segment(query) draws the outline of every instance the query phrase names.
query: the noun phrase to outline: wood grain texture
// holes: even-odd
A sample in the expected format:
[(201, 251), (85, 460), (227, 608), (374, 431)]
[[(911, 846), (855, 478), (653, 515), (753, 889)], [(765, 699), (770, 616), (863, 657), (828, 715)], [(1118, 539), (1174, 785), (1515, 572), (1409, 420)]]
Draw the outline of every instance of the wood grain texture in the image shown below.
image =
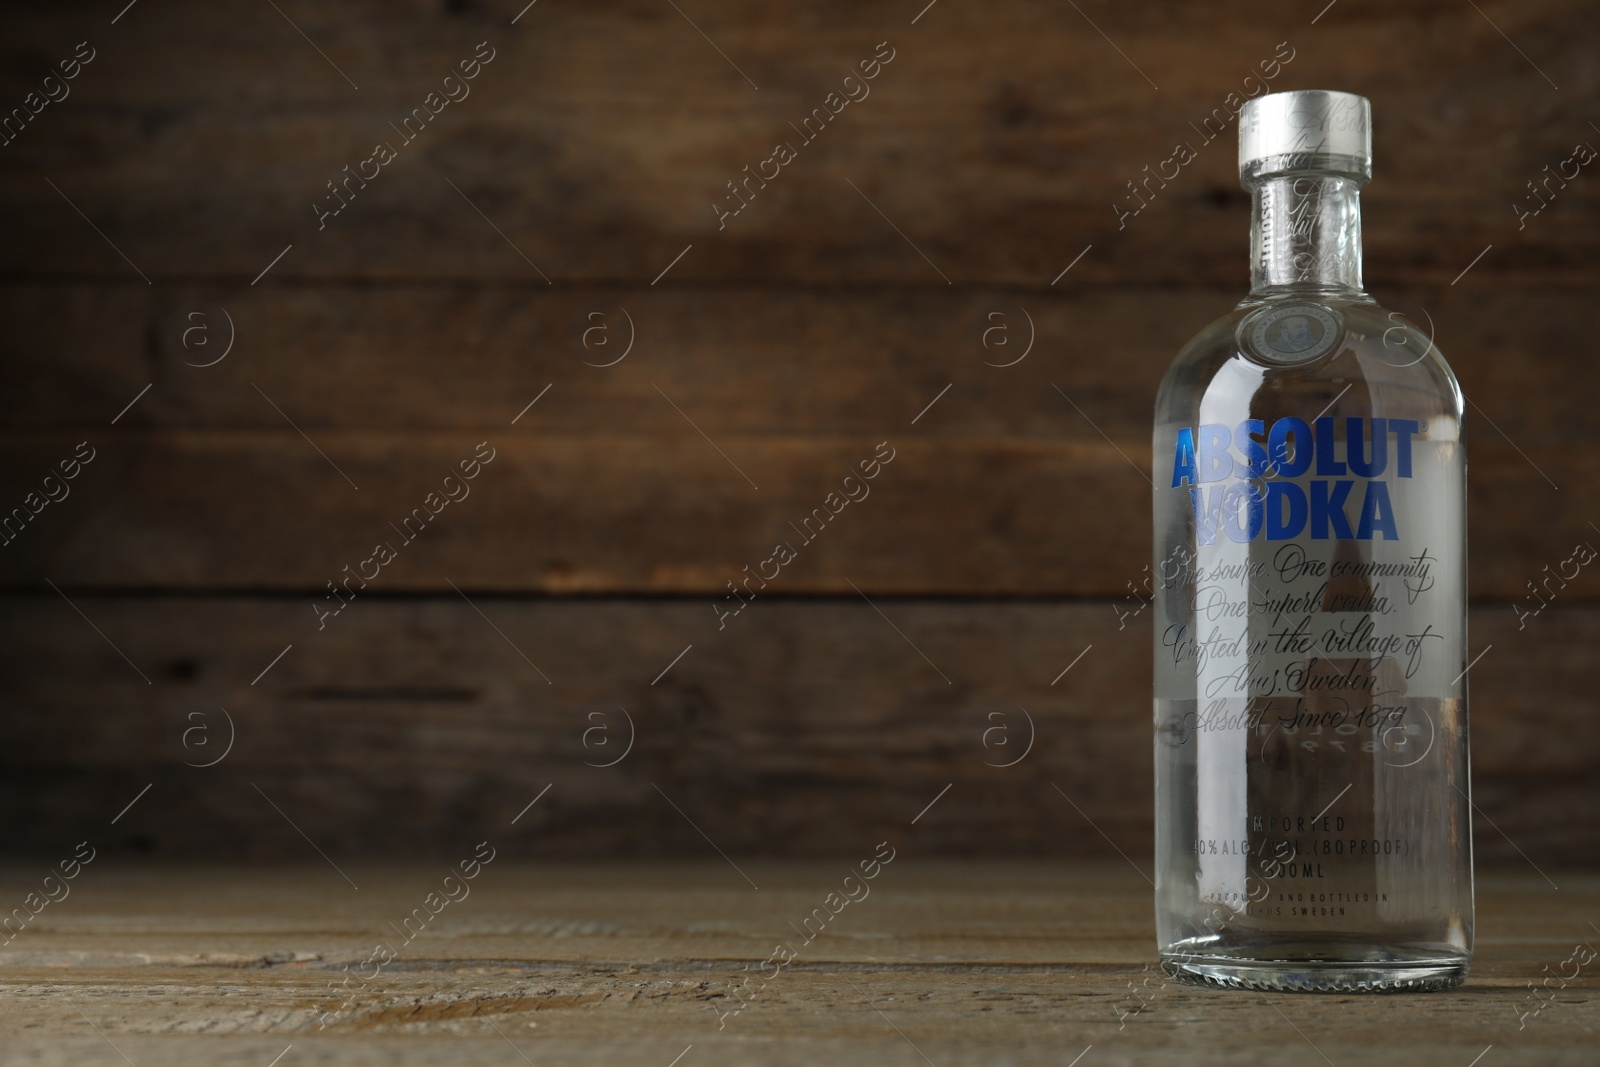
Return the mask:
[[(331, 855), (448, 853), (468, 826), (497, 826), (545, 856), (715, 855), (706, 837), (730, 855), (839, 854), (861, 833), (879, 839), (939, 798), (917, 825), (919, 840), (944, 853), (1148, 857), (1152, 846), (1149, 618), (1134, 601), (1054, 603), (756, 600), (720, 631), (710, 601), (357, 598), (319, 632), (309, 598), (121, 597), (74, 594), (77, 611), (53, 593), (6, 600), (0, 663), (15, 692), (0, 783), (11, 848), (48, 851), (82, 826), (105, 826), (106, 847), (183, 856), (310, 856), (303, 832)], [(1502, 604), (1473, 611), (1471, 684), (1477, 857), (1539, 871), (1587, 862), (1599, 833), (1590, 661), (1600, 626), (1595, 610), (1550, 608), (1520, 631), (1512, 610)], [(153, 788), (113, 830), (107, 821), (148, 784)], [(511, 829), (511, 819), (548, 786), (551, 791)]]
[[(546, 384), (553, 388), (528, 421), (545, 432), (615, 436), (676, 434), (687, 427), (662, 391), (716, 433), (833, 436), (879, 432), (918, 437), (1008, 437), (1087, 443), (1147, 440), (1157, 386), (1182, 345), (1244, 296), (1242, 289), (1176, 289), (1130, 285), (1071, 292), (983, 286), (933, 292), (909, 288), (709, 286), (688, 291), (640, 287), (401, 284), (323, 284), (240, 290), (222, 286), (142, 287), (0, 283), (6, 364), (0, 410), (5, 432), (79, 429), (101, 433), (146, 383), (154, 386), (116, 425), (150, 430), (289, 430), (263, 393), (309, 431), (500, 431)], [(1467, 411), (1473, 444), (1506, 444), (1497, 427), (1542, 466), (1580, 441), (1600, 375), (1588, 347), (1600, 327), (1600, 310), (1587, 290), (1468, 293), (1458, 288), (1405, 286), (1379, 296), (1433, 335), (1475, 405)], [(949, 383), (952, 392), (913, 427), (909, 422)], [(1049, 386), (1053, 383), (1077, 403), (1092, 424)]]
[[(1356, 87), (1375, 102), (1377, 169), (1366, 234), (1371, 261), (1410, 279), (1449, 283), (1488, 243), (1497, 246), (1468, 276), (1478, 292), (1505, 278), (1592, 284), (1600, 233), (1595, 197), (1570, 189), (1523, 229), (1511, 204), (1593, 132), (1588, 125), (1596, 26), (1579, 0), (1512, 6), (1346, 4), (1312, 25), (1313, 12), (1271, 12), (1245, 1), (1138, 11), (1106, 4), (939, 5), (912, 25), (916, 4), (827, 2), (781, 17), (735, 0), (704, 0), (692, 13), (645, 1), (535, 8), (511, 26), (518, 4), (412, 2), (226, 11), (191, 0), (108, 23), (87, 11), (18, 13), (9, 24), (6, 100), (17, 101), (84, 37), (99, 51), (62, 103), (47, 106), (4, 151), (8, 239), (0, 249), (0, 273), (140, 279), (44, 180), (53, 181), (146, 276), (163, 280), (222, 274), (246, 283), (292, 243), (272, 278), (501, 278), (649, 282), (692, 243), (670, 280), (1046, 284), (1089, 244), (1073, 280), (1236, 284), (1244, 280), (1245, 210), (1235, 171), (1233, 122), (1207, 142), (1200, 127), (1275, 54), (1292, 55), (1269, 88)], [(796, 127), (884, 40), (895, 53), (866, 96), (803, 145)], [(483, 40), (498, 57), (408, 145), (395, 128)], [(400, 154), (320, 231), (312, 205), (383, 140)], [(712, 205), (785, 140), (800, 154), (721, 230)], [(1183, 141), (1200, 153), (1120, 229), (1117, 208)]]
[[(0, 578), (12, 583), (138, 588), (316, 589), (371, 551), (481, 439), (504, 457), (383, 577), (386, 590), (448, 590), (448, 583), (533, 592), (711, 593), (763, 558), (885, 439), (900, 457), (782, 580), (784, 592), (966, 594), (1118, 596), (1148, 560), (1148, 418), (1160, 374), (1190, 332), (1231, 305), (1231, 295), (1133, 290), (1041, 298), (996, 289), (950, 294), (735, 290), (691, 294), (592, 289), (555, 293), (420, 286), (240, 294), (136, 294), (106, 287), (6, 287), (15, 360), (5, 393), (3, 500), (12, 508), (82, 439), (103, 456), (0, 555)], [(1597, 372), (1585, 340), (1600, 324), (1591, 298), (1559, 294), (1478, 299), (1451, 291), (1425, 293), (1412, 315), (1435, 322), (1469, 396), (1471, 594), (1511, 599), (1593, 533), (1596, 514), (1580, 492), (1597, 460), (1585, 433)], [(212, 350), (180, 340), (195, 307), (207, 307)], [(232, 315), (236, 350), (210, 368), (229, 336), (211, 295)], [(1576, 580), (1561, 596), (1593, 602), (1600, 585)]]
[[(669, 437), (548, 436), (529, 426), (503, 435), (322, 433), (317, 447), (291, 432), (131, 433), (105, 445), (69, 498), (44, 510), (13, 542), (0, 570), (10, 584), (42, 587), (45, 577), (86, 587), (314, 591), (359, 569), (385, 543), (400, 555), (373, 583), (388, 592), (464, 587), (536, 592), (723, 594), (786, 543), (800, 558), (773, 579), (774, 592), (867, 593), (1050, 596), (1125, 594), (1149, 563), (1149, 484), (1115, 443), (879, 436), (823, 439), (720, 434), (713, 446), (687, 425)], [(1594, 536), (1586, 500), (1551, 489), (1513, 448), (1490, 439), (1473, 452), (1470, 491), (1473, 593), (1509, 599)], [(399, 526), (482, 440), (489, 440), (498, 457), (410, 543)], [(885, 440), (896, 453), (861, 500), (803, 526)], [(45, 472), (74, 449), (75, 436), (47, 435), (10, 442), (18, 470)], [(1600, 476), (1594, 455), (1567, 452), (1542, 468), (1562, 485), (1585, 485)], [(1593, 601), (1595, 584), (1578, 579), (1556, 596)]]
[[(387, 1063), (614, 1063), (652, 1067), (691, 1063), (1064, 1065), (1087, 1050), (1086, 1064), (1272, 1064), (1289, 1057), (1337, 1063), (1384, 1062), (1461, 1067), (1490, 1046), (1501, 1064), (1590, 1064), (1599, 1013), (1588, 968), (1540, 1003), (1527, 990), (1596, 936), (1588, 921), (1600, 902), (1600, 878), (1572, 873), (1555, 893), (1534, 876), (1490, 874), (1479, 880), (1479, 950), (1468, 983), (1455, 993), (1378, 997), (1237, 994), (1175, 986), (1154, 971), (1147, 885), (1122, 864), (927, 863), (908, 827), (865, 898), (847, 908), (736, 1015), (734, 991), (779, 942), (799, 942), (790, 924), (809, 913), (842, 876), (836, 865), (749, 864), (758, 892), (725, 865), (528, 865), (523, 849), (502, 845), (460, 902), (449, 905), (370, 982), (339, 989), (379, 942), (402, 943), (389, 926), (412, 911), (443, 877), (432, 868), (349, 865), (358, 892), (325, 865), (278, 869), (130, 865), (103, 857), (82, 871), (73, 893), (0, 952), (0, 986), (10, 1007), (0, 1018), (6, 1062), (44, 1065), (117, 1062), (188, 1064), (292, 1062)], [(19, 868), (0, 875), (8, 899), (30, 891), (34, 872)], [(863, 857), (876, 844), (857, 834)]]
[[(1271, 88), (1354, 87), (1374, 100), (1378, 178), (1364, 196), (1368, 284), (1389, 305), (1432, 324), (1468, 395), (1474, 678), (1479, 857), (1542, 869), (1591, 860), (1599, 833), (1589, 724), (1600, 585), (1585, 573), (1520, 630), (1512, 602), (1596, 531), (1592, 421), (1600, 213), (1587, 170), (1522, 226), (1513, 205), (1593, 131), (1595, 19), (1577, 0), (1262, 9), (1260, 5), (818, 3), (787, 12), (733, 0), (586, 4), (421, 0), (228, 7), (177, 0), (161, 5), (52, 5), (7, 13), (0, 48), (0, 119), (84, 40), (96, 56), (0, 153), (0, 508), (15, 509), (81, 440), (98, 450), (70, 491), (0, 546), (5, 847), (48, 852), (104, 823), (109, 855), (307, 857), (307, 835), (338, 856), (448, 854), (470, 826), (504, 823), (549, 784), (514, 832), (535, 856), (711, 855), (703, 830), (735, 856), (838, 854), (861, 832), (897, 827), (950, 787), (915, 829), (934, 853), (1081, 857), (1149, 853), (1148, 637), (1140, 617), (1119, 628), (1149, 556), (1149, 414), (1158, 377), (1181, 343), (1236, 300), (1246, 283), (1248, 202), (1236, 185), (1232, 124), (1131, 218), (1128, 185), (1168, 158), (1282, 41), (1295, 52)], [(712, 607), (884, 440), (897, 458), (726, 631)], [(497, 458), (325, 631), (314, 604), (486, 439)], [(750, 204), (720, 227), (712, 205), (885, 39), (895, 58)], [(311, 207), (483, 40), (496, 59), (322, 229)], [(1025, 707), (1039, 729), (1027, 759), (1003, 770), (984, 730)], [(757, 1057), (838, 1058), (863, 1029), (816, 1048), (767, 1040)], [(437, 1036), (470, 1025), (450, 1000), (436, 1003)], [(257, 1027), (235, 1003), (197, 1029)], [(1013, 1015), (1057, 1010), (1044, 978)], [(627, 758), (604, 769), (621, 740), (625, 707), (638, 733)], [(590, 993), (573, 988), (545, 1007), (588, 1011)], [(383, 1057), (398, 1046), (349, 1042), (340, 1055)], [(891, 1035), (873, 1051), (886, 1062), (911, 1054)], [(413, 1026), (395, 1004), (371, 1029)], [(950, 1030), (952, 1058), (980, 1055)], [(658, 1058), (621, 1038), (615, 1056)], [(95, 1038), (69, 1055), (109, 1055)]]

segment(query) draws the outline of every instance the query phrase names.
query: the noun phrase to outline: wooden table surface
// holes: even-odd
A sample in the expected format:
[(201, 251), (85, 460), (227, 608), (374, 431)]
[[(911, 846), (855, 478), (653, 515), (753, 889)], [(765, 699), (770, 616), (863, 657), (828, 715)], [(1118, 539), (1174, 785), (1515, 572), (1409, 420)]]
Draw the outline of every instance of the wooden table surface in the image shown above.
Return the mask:
[[(470, 881), (446, 882), (446, 864), (279, 867), (133, 865), (110, 857), (88, 866), (0, 950), (0, 1064), (164, 1064), (616, 1064), (691, 1067), (713, 1064), (1266, 1064), (1586, 1064), (1600, 1063), (1600, 1018), (1592, 946), (1600, 944), (1600, 874), (1525, 869), (1480, 873), (1478, 955), (1467, 985), (1452, 994), (1320, 997), (1199, 990), (1168, 984), (1155, 969), (1149, 886), (1130, 865), (922, 861), (901, 852), (849, 904), (827, 899), (843, 885), (850, 862), (547, 866), (499, 854)], [(42, 885), (44, 865), (0, 871), (2, 900), (21, 904)], [(733, 992), (784, 941), (797, 953), (791, 963), (739, 999)], [(817, 907), (830, 919), (807, 943), (797, 927)], [(369, 964), (382, 941), (395, 958)], [(1549, 992), (1535, 999), (1529, 983), (1547, 979)]]

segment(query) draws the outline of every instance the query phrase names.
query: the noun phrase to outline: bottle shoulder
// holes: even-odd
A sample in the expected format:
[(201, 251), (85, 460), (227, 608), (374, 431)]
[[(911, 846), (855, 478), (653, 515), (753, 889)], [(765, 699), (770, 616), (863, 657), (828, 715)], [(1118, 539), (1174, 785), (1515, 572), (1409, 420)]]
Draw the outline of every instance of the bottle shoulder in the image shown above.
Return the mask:
[[(1157, 423), (1211, 421), (1290, 414), (1312, 417), (1326, 404), (1330, 414), (1366, 414), (1377, 417), (1446, 417), (1459, 425), (1464, 402), (1457, 379), (1432, 337), (1432, 322), (1425, 328), (1363, 294), (1297, 292), (1249, 298), (1199, 331), (1178, 353), (1161, 382), (1156, 405)], [(1309, 413), (1297, 410), (1312, 403)]]

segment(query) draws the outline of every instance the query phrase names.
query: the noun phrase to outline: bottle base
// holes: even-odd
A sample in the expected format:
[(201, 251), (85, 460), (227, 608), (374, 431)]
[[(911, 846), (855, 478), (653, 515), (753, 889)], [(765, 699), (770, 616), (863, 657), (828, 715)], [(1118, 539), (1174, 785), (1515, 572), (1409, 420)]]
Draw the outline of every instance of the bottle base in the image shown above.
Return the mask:
[(1467, 975), (1471, 961), (1465, 956), (1384, 946), (1341, 945), (1330, 950), (1329, 946), (1271, 945), (1246, 950), (1161, 953), (1161, 967), (1169, 977), (1180, 983), (1217, 988), (1283, 992), (1373, 993), (1446, 991), (1461, 986)]

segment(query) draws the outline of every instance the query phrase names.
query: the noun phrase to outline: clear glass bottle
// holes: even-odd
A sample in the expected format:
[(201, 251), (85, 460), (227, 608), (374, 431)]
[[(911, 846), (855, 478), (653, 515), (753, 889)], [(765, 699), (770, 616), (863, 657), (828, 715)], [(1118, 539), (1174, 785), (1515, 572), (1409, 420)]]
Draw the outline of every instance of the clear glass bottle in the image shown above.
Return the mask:
[(1345, 992), (1452, 988), (1466, 977), (1473, 935), (1466, 659), (1463, 407), (1458, 383), (1428, 335), (1362, 291), (1359, 192), (1371, 175), (1369, 102), (1347, 93), (1300, 90), (1249, 100), (1240, 117), (1240, 179), (1253, 196), (1252, 291), (1233, 311), (1200, 332), (1177, 356), (1160, 387), (1154, 422), (1155, 695), (1157, 931), (1163, 968), (1179, 980), (1235, 988)]

